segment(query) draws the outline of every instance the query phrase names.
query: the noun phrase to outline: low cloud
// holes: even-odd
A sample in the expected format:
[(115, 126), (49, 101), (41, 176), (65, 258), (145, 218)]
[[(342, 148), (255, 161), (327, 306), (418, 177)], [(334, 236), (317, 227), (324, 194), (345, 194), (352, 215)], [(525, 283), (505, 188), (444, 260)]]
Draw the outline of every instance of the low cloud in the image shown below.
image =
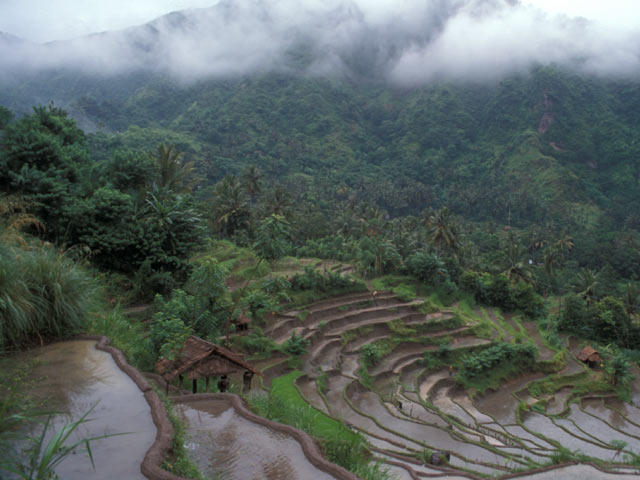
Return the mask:
[(581, 19), (549, 15), (513, 0), (402, 0), (391, 6), (372, 6), (366, 1), (224, 0), (212, 7), (173, 13), (141, 26), (118, 31), (96, 34), (68, 41), (39, 44), (22, 42), (8, 36), (0, 37), (0, 75), (12, 76), (44, 70), (67, 68), (89, 73), (118, 74), (134, 71), (152, 71), (166, 73), (184, 81), (213, 77), (241, 75), (264, 71), (296, 71), (311, 75), (339, 75), (383, 78), (400, 84), (418, 84), (440, 79), (485, 81), (527, 68), (533, 64), (563, 64), (589, 73), (626, 76), (640, 74), (640, 32), (627, 29), (616, 29)]

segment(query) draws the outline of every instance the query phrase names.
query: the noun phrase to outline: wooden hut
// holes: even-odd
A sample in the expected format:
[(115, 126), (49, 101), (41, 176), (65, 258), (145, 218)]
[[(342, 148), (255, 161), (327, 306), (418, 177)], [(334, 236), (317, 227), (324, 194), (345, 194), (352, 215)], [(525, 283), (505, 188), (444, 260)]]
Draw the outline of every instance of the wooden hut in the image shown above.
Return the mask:
[(586, 363), (591, 369), (603, 363), (603, 359), (600, 355), (595, 349), (590, 346), (585, 346), (578, 355), (578, 359), (584, 363)]
[(241, 354), (237, 354), (225, 348), (192, 335), (186, 341), (174, 360), (164, 358), (157, 362), (155, 366), (156, 371), (162, 376), (167, 383), (167, 390), (170, 381), (178, 377), (182, 380), (185, 376), (193, 382), (193, 393), (197, 393), (197, 380), (205, 377), (208, 389), (210, 377), (226, 376), (231, 373), (243, 371), (249, 372), (251, 377), (255, 374), (262, 374), (244, 361)]

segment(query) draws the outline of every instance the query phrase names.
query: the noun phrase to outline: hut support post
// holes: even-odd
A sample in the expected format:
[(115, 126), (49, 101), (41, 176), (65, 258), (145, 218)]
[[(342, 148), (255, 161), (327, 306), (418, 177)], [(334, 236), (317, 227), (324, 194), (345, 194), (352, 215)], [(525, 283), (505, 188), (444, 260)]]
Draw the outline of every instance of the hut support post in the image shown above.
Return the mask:
[(206, 391), (208, 394), (209, 390), (210, 377), (206, 377), (205, 386)]
[(197, 393), (198, 386), (197, 381), (198, 380), (194, 378), (192, 381), (192, 393), (195, 394)]

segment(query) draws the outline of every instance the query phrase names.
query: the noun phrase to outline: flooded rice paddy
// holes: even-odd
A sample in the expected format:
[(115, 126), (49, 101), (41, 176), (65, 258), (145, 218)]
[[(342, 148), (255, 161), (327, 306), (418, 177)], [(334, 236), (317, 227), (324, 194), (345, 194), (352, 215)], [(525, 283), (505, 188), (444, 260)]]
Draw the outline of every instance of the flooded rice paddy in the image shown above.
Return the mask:
[(178, 406), (188, 425), (188, 441), (186, 446), (190, 457), (194, 460), (205, 477), (232, 480), (251, 480), (256, 479), (279, 480), (304, 480), (308, 479), (329, 480), (333, 477), (315, 468), (306, 458), (299, 443), (287, 435), (253, 423), (238, 415), (229, 402), (216, 400), (206, 400)]
[[(389, 293), (381, 293), (374, 304), (368, 292), (335, 298), (306, 307), (304, 320), (288, 321), (312, 344), (301, 364), (305, 374), (297, 382), (298, 391), (312, 405), (359, 430), (374, 449), (377, 461), (388, 461), (389, 471), (401, 479), (428, 474), (446, 478), (466, 478), (470, 475), (502, 476), (548, 466), (561, 449), (572, 458), (587, 455), (605, 462), (603, 472), (586, 465), (557, 468), (534, 474), (520, 473), (521, 478), (541, 480), (560, 478), (598, 479), (615, 478), (640, 478), (640, 472), (634, 468), (617, 466), (625, 454), (640, 454), (640, 408), (611, 398), (579, 400), (574, 397), (570, 380), (551, 394), (532, 396), (528, 390), (531, 383), (544, 377), (542, 373), (529, 373), (504, 383), (500, 389), (473, 395), (457, 386), (446, 366), (427, 370), (420, 361), (426, 352), (434, 352), (447, 340), (449, 350), (466, 350), (489, 344), (497, 338), (530, 341), (539, 348), (539, 360), (550, 362), (558, 352), (547, 345), (535, 323), (490, 310), (478, 309), (474, 312), (481, 320), (467, 320), (467, 326), (453, 321), (457, 314), (453, 311), (419, 314), (416, 302), (402, 302)], [(428, 332), (415, 339), (396, 341), (380, 361), (368, 369), (369, 378), (362, 378), (360, 351), (365, 346), (391, 337), (403, 325)], [(582, 346), (574, 339), (569, 339), (566, 358), (556, 375), (570, 377), (589, 370), (574, 357)], [(425, 452), (444, 452), (451, 456), (447, 466), (419, 465)], [(491, 338), (474, 336), (471, 330), (478, 321), (491, 322)], [(320, 375), (326, 375), (326, 390), (320, 393), (314, 380)], [(632, 396), (640, 402), (640, 378), (634, 385)], [(275, 340), (289, 338), (279, 323)]]
[[(479, 310), (483, 322), (496, 322), (484, 337), (473, 336), (473, 320), (461, 327), (459, 321), (446, 323), (457, 315), (452, 311), (421, 314), (415, 302), (403, 302), (386, 292), (374, 299), (366, 292), (326, 300), (277, 318), (265, 330), (277, 343), (287, 340), (292, 330), (310, 340), (309, 352), (299, 362), (304, 373), (296, 382), (299, 393), (313, 406), (359, 431), (372, 447), (372, 461), (382, 462), (397, 479), (436, 476), (440, 478), (467, 478), (480, 474), (496, 478), (551, 465), (560, 452), (569, 460), (589, 456), (603, 462), (600, 471), (589, 465), (572, 465), (536, 473), (521, 473), (519, 477), (533, 480), (639, 478), (639, 470), (619, 464), (625, 458), (640, 452), (640, 384), (636, 378), (632, 390), (633, 403), (622, 402), (611, 396), (575, 398), (571, 381), (589, 372), (575, 357), (581, 346), (575, 339), (568, 339), (569, 353), (555, 376), (567, 379), (553, 392), (533, 396), (528, 387), (544, 376), (537, 372), (505, 382), (500, 389), (477, 394), (460, 389), (446, 366), (426, 369), (421, 361), (426, 352), (436, 352), (445, 340), (450, 351), (466, 352), (495, 340), (526, 337), (538, 346), (541, 360), (549, 361), (557, 353), (546, 344), (535, 324), (509, 316), (502, 318), (498, 312)], [(64, 479), (141, 478), (139, 463), (156, 436), (145, 399), (130, 379), (116, 367), (110, 355), (95, 350), (92, 342), (65, 342), (35, 352), (41, 361), (36, 374), (43, 378), (34, 394), (49, 398), (65, 415), (56, 416), (56, 426), (79, 416), (97, 402), (91, 417), (97, 419), (82, 427), (79, 436), (127, 432), (133, 433), (95, 442), (96, 471), (81, 453), (63, 462), (59, 472)], [(244, 419), (225, 401), (205, 400), (179, 406), (188, 426), (187, 449), (207, 478), (244, 479), (319, 479), (332, 478), (309, 463), (296, 439)], [(419, 340), (405, 337), (391, 345), (381, 359), (364, 375), (360, 354), (362, 347), (392, 336), (402, 325), (428, 332)], [(262, 387), (268, 389), (272, 380), (291, 370), (281, 356), (262, 361)], [(447, 465), (424, 463), (434, 451), (449, 456)], [(321, 374), (323, 390), (318, 389)]]
[(29, 351), (29, 358), (36, 358), (37, 364), (32, 377), (37, 380), (35, 389), (30, 393), (45, 402), (45, 408), (62, 412), (52, 418), (51, 432), (56, 431), (67, 423), (74, 421), (93, 408), (89, 416), (90, 421), (82, 424), (72, 435), (70, 441), (111, 434), (127, 433), (91, 442), (91, 448), (95, 464), (95, 470), (83, 448), (78, 448), (75, 454), (67, 456), (56, 469), (59, 478), (67, 480), (145, 479), (140, 470), (140, 464), (156, 437), (156, 429), (151, 417), (150, 409), (142, 393), (130, 378), (118, 368), (110, 354), (95, 349), (95, 341), (67, 341)]

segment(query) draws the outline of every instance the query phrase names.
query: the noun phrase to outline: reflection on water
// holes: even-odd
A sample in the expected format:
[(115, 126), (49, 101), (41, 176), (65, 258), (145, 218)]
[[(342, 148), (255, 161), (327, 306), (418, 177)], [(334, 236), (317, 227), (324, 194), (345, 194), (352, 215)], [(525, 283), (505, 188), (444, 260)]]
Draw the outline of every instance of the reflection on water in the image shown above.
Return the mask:
[(238, 415), (229, 403), (225, 401), (207, 400), (179, 406), (188, 423), (189, 441), (187, 447), (191, 457), (205, 475), (232, 480), (247, 480), (260, 479), (279, 480), (310, 479), (327, 480), (333, 477), (315, 468), (307, 459), (297, 441), (287, 435), (253, 423)]
[(70, 480), (145, 479), (139, 469), (146, 452), (155, 439), (156, 430), (152, 420), (149, 407), (142, 393), (129, 377), (117, 367), (110, 354), (94, 349), (95, 341), (71, 341), (54, 344), (27, 352), (28, 356), (37, 360), (38, 364), (34, 370), (35, 388), (29, 393), (42, 400), (46, 409), (64, 412), (52, 418), (51, 432), (58, 430), (66, 423), (77, 420), (93, 406), (95, 406), (89, 417), (91, 421), (83, 424), (74, 432), (67, 443), (75, 442), (83, 438), (126, 432), (131, 434), (106, 438), (90, 443), (95, 465), (94, 470), (84, 448), (78, 448), (75, 454), (69, 455), (55, 470), (61, 479)]

